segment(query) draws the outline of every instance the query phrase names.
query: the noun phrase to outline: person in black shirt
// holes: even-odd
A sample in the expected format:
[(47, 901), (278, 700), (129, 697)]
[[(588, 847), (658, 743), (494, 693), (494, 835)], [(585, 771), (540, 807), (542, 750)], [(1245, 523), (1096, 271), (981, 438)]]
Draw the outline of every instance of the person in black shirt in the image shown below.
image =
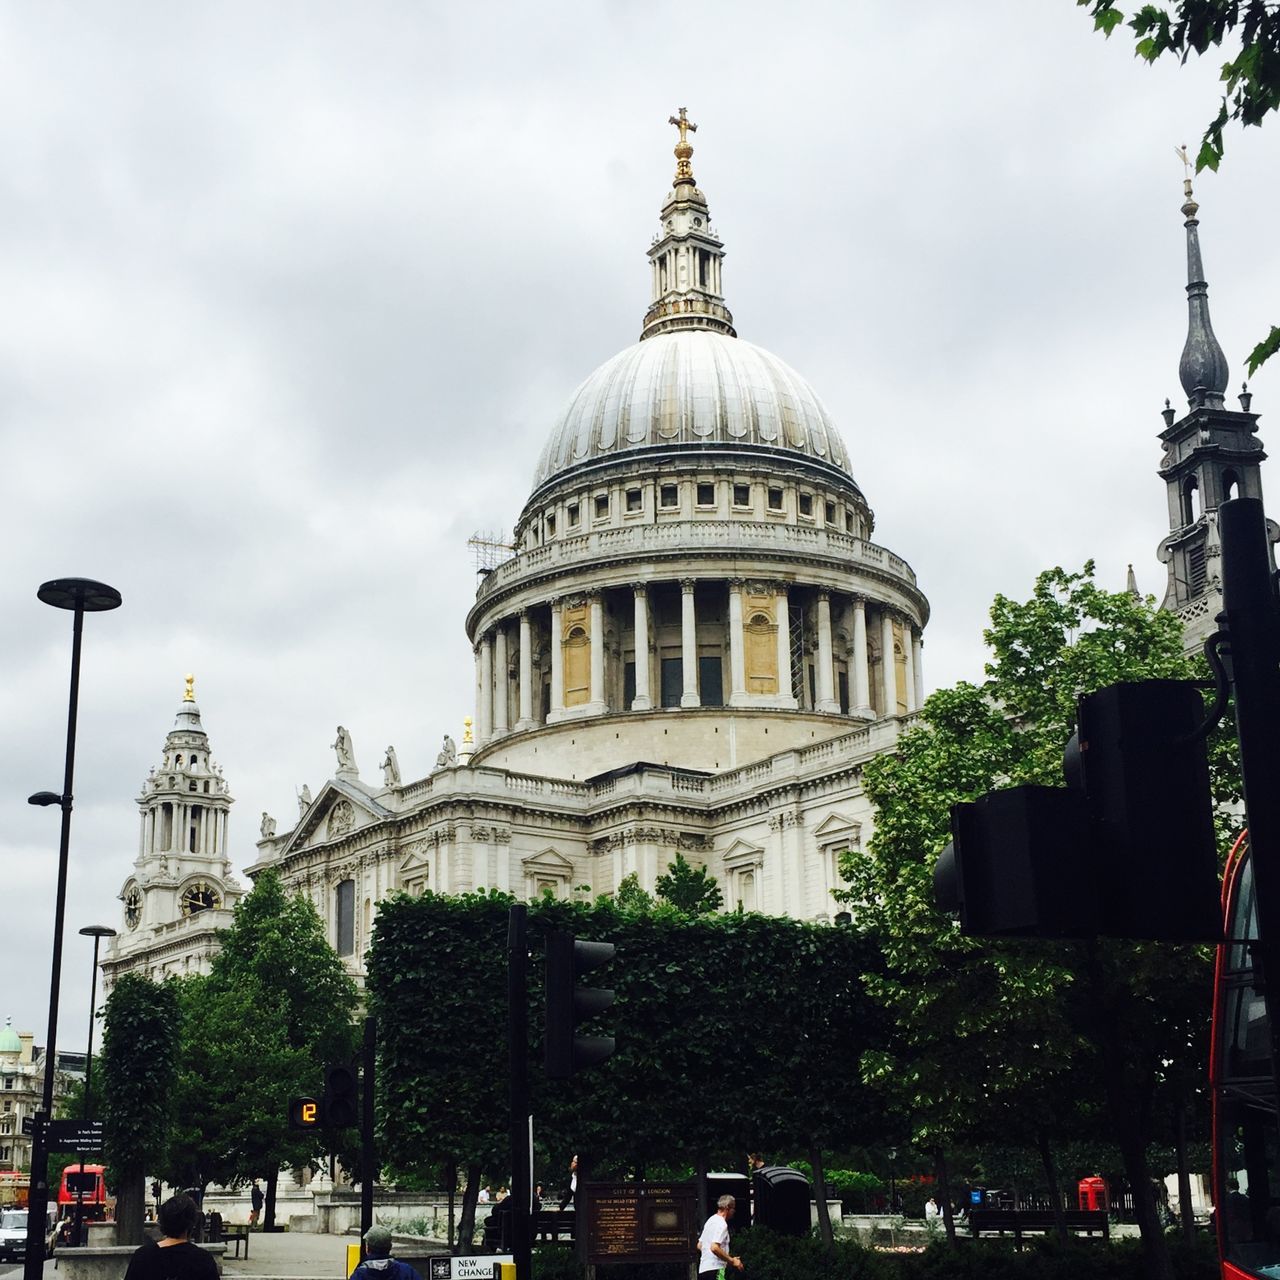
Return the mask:
[(217, 1264), (210, 1253), (189, 1240), (199, 1212), (194, 1201), (186, 1195), (177, 1195), (162, 1204), (158, 1212), (159, 1225), (164, 1234), (158, 1242), (147, 1241), (131, 1256), (124, 1280), (218, 1280)]

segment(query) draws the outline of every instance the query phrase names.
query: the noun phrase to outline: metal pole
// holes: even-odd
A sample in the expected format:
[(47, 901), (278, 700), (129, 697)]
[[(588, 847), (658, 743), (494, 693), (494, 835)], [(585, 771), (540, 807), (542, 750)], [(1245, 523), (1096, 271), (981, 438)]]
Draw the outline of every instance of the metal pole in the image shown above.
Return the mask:
[(509, 911), (508, 944), (508, 1035), (510, 1070), (510, 1095), (511, 1209), (509, 1213), (512, 1255), (517, 1280), (531, 1280), (531, 1161), (528, 1074), (527, 1013), (527, 910), (525, 904), (513, 904)]
[(361, 1182), (361, 1241), (373, 1225), (374, 1186), (376, 1167), (374, 1139), (375, 1110), (374, 1105), (375, 1089), (376, 1035), (375, 1019), (371, 1016), (364, 1019), (362, 1054)]
[[(73, 638), (64, 778), (61, 800), (61, 824), (51, 971), (49, 1017), (46, 1045), (41, 1109), (47, 1119), (52, 1117), (56, 1062), (56, 1047), (63, 932), (68, 871), (81, 648), (84, 609), (78, 600), (74, 611)], [(49, 1195), (47, 1182), (48, 1172), (47, 1125), (38, 1127), (33, 1140), (24, 1280), (41, 1280), (45, 1251), (45, 1227)]]
[(1261, 984), (1271, 1032), (1273, 1071), (1280, 1075), (1280, 983), (1270, 979), (1280, 972), (1280, 787), (1276, 783), (1280, 756), (1280, 616), (1262, 501), (1243, 497), (1225, 502), (1218, 508), (1222, 550), (1223, 600), (1229, 638), (1236, 722), (1258, 922), (1261, 972), (1269, 979)]
[[(96, 1005), (96, 981), (101, 933), (95, 932), (91, 979), (91, 993), (83, 1109), (83, 1118), (87, 1123), (91, 1118), (91, 1092), (94, 1016)], [(74, 1229), (74, 1241), (77, 1246), (88, 1242), (84, 1239), (83, 1190), (84, 1159), (81, 1151)]]

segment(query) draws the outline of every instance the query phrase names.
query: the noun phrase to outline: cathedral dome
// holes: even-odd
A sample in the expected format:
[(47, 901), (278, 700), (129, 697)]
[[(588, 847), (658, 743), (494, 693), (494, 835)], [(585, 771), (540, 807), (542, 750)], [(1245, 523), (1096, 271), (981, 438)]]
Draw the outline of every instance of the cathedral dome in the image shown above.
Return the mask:
[(592, 463), (651, 450), (774, 451), (784, 456), (797, 454), (849, 474), (846, 451), (837, 430), (815, 392), (801, 376), (773, 354), (724, 332), (684, 328), (655, 334), (625, 349), (594, 371), (575, 392), (542, 453), (535, 478), (535, 490), (567, 472)]

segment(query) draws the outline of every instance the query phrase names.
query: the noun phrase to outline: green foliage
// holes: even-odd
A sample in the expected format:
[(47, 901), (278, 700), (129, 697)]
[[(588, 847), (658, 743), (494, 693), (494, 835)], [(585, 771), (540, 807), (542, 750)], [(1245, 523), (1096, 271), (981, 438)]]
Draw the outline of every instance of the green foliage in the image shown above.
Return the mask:
[[(1135, 55), (1150, 63), (1169, 53), (1184, 64), (1192, 53), (1203, 55), (1238, 37), (1240, 47), (1220, 68), (1224, 92), (1217, 114), (1205, 130), (1196, 159), (1196, 170), (1217, 170), (1224, 154), (1223, 129), (1232, 119), (1245, 126), (1258, 125), (1280, 105), (1280, 7), (1271, 0), (1178, 0), (1171, 4), (1142, 4), (1127, 21), (1135, 36)], [(1075, 0), (1078, 6), (1089, 8), (1096, 28), (1109, 37), (1126, 17), (1116, 6), (1117, 0)], [(1280, 330), (1273, 326), (1270, 335), (1255, 347), (1249, 359), (1250, 376), (1280, 347)]]
[[(276, 871), (261, 872), (252, 891), (237, 906), (233, 926), (224, 932), (210, 974), (173, 984), (181, 1011), (182, 1045), (175, 1090), (179, 1105), (164, 1178), (177, 1186), (203, 1186), (211, 1181), (234, 1185), (283, 1166), (305, 1164), (321, 1153), (315, 1137), (288, 1129), (286, 1108), (291, 1097), (318, 1093), (327, 1063), (348, 1060), (354, 1051), (357, 992), (341, 961), (326, 941), (321, 923), (310, 900), (285, 894)], [(330, 1134), (324, 1141), (332, 1150), (336, 1139)]]
[(675, 862), (669, 864), (667, 873), (657, 877), (655, 884), (658, 897), (680, 911), (694, 915), (715, 912), (723, 905), (721, 892), (713, 876), (703, 867), (693, 868), (686, 860), (681, 852), (677, 852)]
[(620, 910), (646, 912), (652, 910), (655, 904), (655, 899), (640, 884), (638, 873), (632, 872), (623, 878), (619, 884), (614, 900)]
[[(853, 1082), (841, 1089), (796, 1089), (795, 1080), (843, 1077), (876, 1023), (859, 978), (871, 966), (867, 946), (853, 931), (745, 914), (687, 916), (664, 904), (639, 914), (606, 900), (592, 904), (542, 900), (530, 905), (529, 1053), (538, 1138), (548, 1171), (535, 1179), (559, 1187), (570, 1153), (588, 1153), (597, 1172), (693, 1164), (699, 1155), (734, 1167), (749, 1147), (805, 1146), (815, 1134), (832, 1146), (875, 1122), (877, 1113)], [(506, 975), (505, 944), (509, 898), (493, 893), (391, 899), (380, 910), (369, 960), (369, 1001), (380, 1026), (380, 1128), (388, 1161), (410, 1170), (443, 1161), (479, 1164), (501, 1177), (510, 1162), (501, 1084), (505, 1078)], [(598, 978), (617, 992), (617, 1003), (603, 1019), (618, 1043), (611, 1060), (566, 1082), (547, 1082), (541, 1069), (543, 935), (552, 928), (615, 943), (619, 956)], [(709, 1106), (732, 1080), (734, 1106)]]
[(127, 973), (118, 980), (106, 1002), (103, 1023), (102, 1054), (99, 1074), (104, 1100), (102, 1112), (109, 1184), (116, 1185), (141, 1176), (148, 1162), (163, 1157), (174, 1100), (172, 1087), (179, 1046), (179, 1017), (176, 994), (171, 985), (160, 986), (135, 973)]
[[(889, 1042), (863, 1052), (863, 1074), (911, 1124), (913, 1142), (925, 1150), (998, 1132), (1006, 1142), (1089, 1136), (1098, 1120), (1091, 1108), (1070, 1103), (1110, 1091), (1110, 1121), (1130, 1168), (1152, 1138), (1152, 1112), (1161, 1089), (1185, 1090), (1187, 1080), (1204, 1075), (1210, 970), (1207, 949), (1128, 943), (1065, 944), (968, 938), (933, 906), (932, 865), (949, 837), (949, 807), (996, 787), (1032, 783), (1061, 785), (1061, 752), (1073, 728), (1077, 697), (1119, 680), (1155, 677), (1188, 678), (1195, 670), (1182, 653), (1179, 623), (1151, 602), (1097, 588), (1091, 562), (1078, 574), (1055, 569), (1039, 575), (1031, 598), (1023, 603), (997, 596), (984, 637), (991, 652), (983, 685), (939, 690), (925, 702), (919, 728), (903, 737), (896, 755), (880, 757), (864, 769), (864, 786), (878, 813), (869, 850), (846, 859), (847, 900), (859, 928), (884, 951), (885, 971), (868, 979), (869, 992), (893, 1020)], [(1217, 750), (1219, 796), (1231, 795), (1228, 752)]]

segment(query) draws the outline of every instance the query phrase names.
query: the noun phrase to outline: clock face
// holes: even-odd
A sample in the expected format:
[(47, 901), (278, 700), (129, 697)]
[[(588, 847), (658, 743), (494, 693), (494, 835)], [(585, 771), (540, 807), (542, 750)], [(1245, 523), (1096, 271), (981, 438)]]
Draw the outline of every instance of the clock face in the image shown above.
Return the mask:
[(181, 895), (181, 911), (184, 916), (190, 916), (204, 910), (218, 907), (220, 903), (219, 894), (210, 884), (201, 881), (191, 885)]
[(134, 930), (140, 921), (141, 911), (141, 895), (137, 887), (132, 887), (125, 897), (125, 916), (127, 927)]

